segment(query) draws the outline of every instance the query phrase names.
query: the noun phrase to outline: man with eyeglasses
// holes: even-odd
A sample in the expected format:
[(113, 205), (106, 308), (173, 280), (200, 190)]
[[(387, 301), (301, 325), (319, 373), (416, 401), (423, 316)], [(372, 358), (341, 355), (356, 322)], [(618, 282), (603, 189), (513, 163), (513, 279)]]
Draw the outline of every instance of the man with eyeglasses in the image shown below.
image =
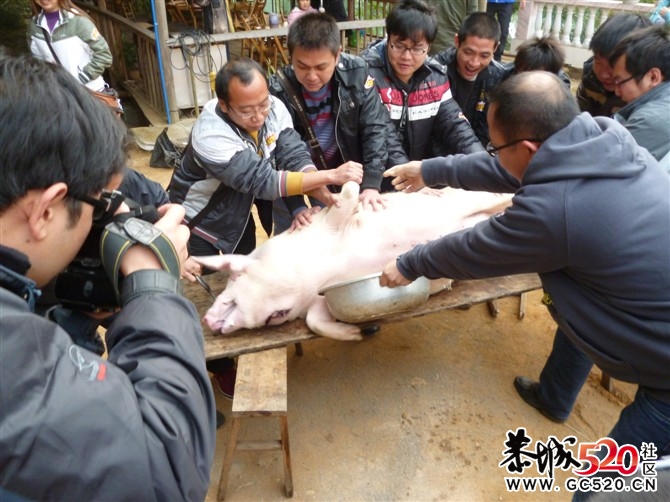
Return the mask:
[(670, 29), (662, 25), (656, 25), (633, 32), (624, 38), (615, 48), (610, 56), (610, 63), (613, 69), (615, 93), (628, 104), (615, 113), (614, 118), (629, 130), (639, 145), (645, 147), (662, 165), (665, 170), (670, 171)]
[[(185, 212), (177, 205), (162, 206), (156, 225), (131, 218), (107, 228), (101, 241), (103, 252), (112, 251), (119, 274), (109, 273), (119, 287), (120, 310), (106, 331), (107, 359), (76, 345), (62, 328), (33, 311), (41, 288), (72, 262), (91, 230), (93, 221), (109, 210), (112, 198), (102, 190), (118, 188), (126, 161), (127, 134), (124, 125), (62, 68), (28, 56), (13, 58), (0, 54), (0, 130), (2, 177), (0, 188), (0, 494), (1, 500), (205, 500), (215, 445), (215, 404), (205, 365), (201, 323), (193, 304), (182, 296), (179, 276), (185, 260), (188, 228), (181, 224)], [(114, 240), (118, 245), (102, 245), (104, 239)]]
[[(189, 242), (189, 253), (193, 256), (204, 256), (222, 253), (250, 254), (256, 247), (256, 228), (251, 208), (255, 205), (261, 225), (268, 236), (273, 232), (272, 201), (287, 196), (309, 193), (327, 207), (337, 203), (337, 196), (327, 189), (326, 185), (340, 185), (350, 180), (360, 183), (363, 171), (360, 163), (346, 162), (329, 171), (317, 171), (305, 144), (293, 127), (290, 115), (282, 102), (270, 95), (266, 76), (259, 64), (246, 57), (227, 62), (216, 75), (215, 85), (217, 98), (207, 102), (194, 125), (180, 165), (174, 172), (169, 188), (170, 201), (183, 204), (186, 211), (186, 221), (192, 232)], [(232, 400), (236, 373), (233, 359), (224, 358), (208, 362), (207, 366), (223, 396)], [(203, 274), (214, 272), (205, 268)]]
[(435, 10), (422, 0), (403, 0), (394, 6), (386, 19), (387, 38), (370, 47), (361, 54), (368, 64), (380, 97), (389, 112), (404, 149), (410, 160), (417, 160), (434, 156), (482, 151), (482, 146), (452, 95), (446, 68), (427, 55), (438, 29)]
[(505, 78), (505, 68), (498, 62), (494, 60), (494, 55), (500, 43), (500, 26), (494, 17), (484, 12), (474, 12), (466, 17), (454, 39), (454, 46), (436, 54), (435, 59), (440, 63), (446, 65), (452, 94), (468, 120), (482, 145), (486, 145), (489, 141), (488, 127), (486, 119), (488, 104), (488, 93)]
[[(364, 210), (381, 210), (384, 206), (381, 194), (382, 174), (385, 168), (408, 161), (397, 137), (388, 133), (394, 129), (388, 114), (381, 103), (365, 61), (359, 57), (343, 53), (340, 42), (340, 32), (335, 19), (325, 13), (308, 13), (296, 20), (289, 28), (287, 43), (292, 64), (280, 69), (284, 78), (280, 78), (279, 72), (271, 77), (270, 91), (285, 104), (289, 111), (295, 128), (303, 140), (310, 143), (313, 158), (318, 169), (329, 170), (345, 161), (351, 160), (362, 164), (364, 172), (359, 197)], [(279, 231), (287, 229), (293, 220), (294, 224), (307, 224), (311, 216), (303, 200), (294, 197), (275, 202), (275, 223)]]
[(226, 63), (217, 74), (215, 83), (217, 98), (207, 102), (194, 125), (180, 165), (175, 171), (169, 187), (170, 201), (183, 204), (186, 211), (186, 220), (192, 230), (188, 251), (194, 256), (216, 255), (220, 252), (226, 253), (249, 254), (256, 246), (256, 231), (251, 209), (256, 203), (261, 224), (269, 236), (272, 230), (271, 203), (265, 204), (258, 201), (272, 201), (281, 197), (309, 193), (326, 205), (336, 203), (338, 198), (324, 187), (331, 184), (340, 185), (350, 180), (361, 182), (363, 168), (355, 162), (344, 163), (329, 171), (317, 171), (306, 146), (294, 129), (291, 118), (282, 102), (270, 95), (266, 76), (259, 64), (246, 57)]
[(577, 100), (581, 111), (587, 112), (594, 116), (604, 116), (611, 117), (626, 104), (615, 92), (613, 70), (608, 58), (620, 40), (633, 31), (651, 25), (651, 21), (647, 17), (640, 14), (626, 13), (621, 13), (608, 18), (595, 32), (589, 44), (589, 49), (593, 52), (593, 56), (583, 63), (582, 79), (576, 92)]
[(637, 394), (608, 436), (620, 445), (654, 443), (659, 457), (670, 453), (670, 215), (670, 179), (645, 148), (640, 147), (628, 131), (613, 119), (580, 113), (574, 97), (557, 76), (548, 72), (530, 71), (511, 76), (491, 92), (488, 116), (491, 138), (490, 152), (417, 161), (387, 171), (397, 189), (413, 192), (427, 185), (445, 184), (454, 188), (514, 193), (513, 204), (500, 214), (462, 231), (416, 247), (385, 266), (380, 284), (391, 287), (405, 285), (420, 276), (431, 278), (476, 279), (521, 273), (538, 272), (545, 294), (543, 301), (558, 324), (552, 351), (538, 382), (518, 376), (513, 385), (523, 400), (554, 422), (565, 422), (593, 362), (612, 377), (639, 385)]

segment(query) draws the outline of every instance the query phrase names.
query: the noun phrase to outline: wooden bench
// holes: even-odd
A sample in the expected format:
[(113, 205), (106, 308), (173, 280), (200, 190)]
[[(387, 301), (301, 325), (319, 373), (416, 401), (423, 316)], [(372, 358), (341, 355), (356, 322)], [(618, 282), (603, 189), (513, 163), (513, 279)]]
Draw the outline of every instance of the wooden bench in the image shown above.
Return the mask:
[[(282, 450), (283, 456), (286, 497), (293, 497), (293, 485), (289, 441), (287, 414), (287, 367), (286, 348), (280, 347), (259, 352), (245, 353), (238, 358), (237, 374), (235, 386), (235, 393), (232, 408), (232, 421), (230, 435), (224, 459), (218, 488), (217, 499), (222, 501), (226, 494), (234, 453), (240, 451)], [(280, 440), (239, 440), (238, 435), (242, 419), (258, 417), (278, 418), (280, 427)]]
[[(375, 321), (374, 324), (381, 325), (453, 309), (466, 307), (504, 297), (517, 295), (540, 288), (541, 284), (537, 274), (522, 274), (486, 279), (454, 282), (451, 291), (444, 291), (431, 296), (425, 304), (410, 311), (400, 313)], [(224, 335), (205, 330), (205, 355), (207, 360), (238, 356), (242, 354), (275, 348), (316, 338), (319, 336), (311, 332), (303, 320), (297, 320), (277, 326), (271, 326), (255, 329), (243, 329), (230, 334)], [(203, 292), (197, 292), (208, 307), (213, 300)], [(186, 293), (198, 306), (200, 312), (205, 313), (202, 307), (190, 293)], [(193, 289), (200, 286), (191, 285), (191, 292), (196, 293)], [(520, 304), (524, 303), (525, 299), (521, 297)], [(214, 291), (218, 291), (217, 287), (213, 287)]]

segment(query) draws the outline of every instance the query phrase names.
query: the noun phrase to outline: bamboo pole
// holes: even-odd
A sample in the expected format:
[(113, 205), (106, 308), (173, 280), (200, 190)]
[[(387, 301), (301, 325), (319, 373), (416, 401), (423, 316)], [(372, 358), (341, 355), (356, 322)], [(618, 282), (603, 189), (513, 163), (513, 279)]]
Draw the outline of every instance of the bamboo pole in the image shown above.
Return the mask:
[(175, 123), (179, 121), (179, 112), (176, 95), (172, 67), (170, 63), (170, 49), (166, 44), (168, 37), (168, 27), (165, 0), (153, 0), (154, 4), (155, 20), (156, 32), (155, 30), (156, 41), (160, 46), (159, 57), (163, 75), (163, 84), (165, 87), (164, 91), (167, 96), (167, 108), (166, 113), (169, 119), (168, 123)]

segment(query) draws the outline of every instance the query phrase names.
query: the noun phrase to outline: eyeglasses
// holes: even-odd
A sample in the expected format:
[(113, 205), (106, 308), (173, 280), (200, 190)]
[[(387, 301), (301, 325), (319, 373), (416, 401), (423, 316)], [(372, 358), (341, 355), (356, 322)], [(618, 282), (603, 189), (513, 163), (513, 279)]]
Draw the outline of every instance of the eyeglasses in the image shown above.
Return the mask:
[(70, 197), (76, 200), (89, 204), (94, 207), (92, 218), (94, 222), (101, 220), (107, 213), (116, 211), (125, 198), (120, 192), (115, 190), (111, 191), (107, 190), (103, 190), (100, 198), (97, 199), (84, 195), (69, 194)]
[(637, 77), (638, 75), (636, 74), (634, 74), (629, 77), (623, 80), (619, 81), (615, 80), (613, 83), (613, 84), (615, 87), (619, 87), (633, 79)]
[(429, 48), (412, 47), (410, 48), (404, 45), (400, 44), (389, 43), (389, 46), (392, 51), (400, 55), (404, 55), (405, 51), (409, 51), (412, 56), (422, 56), (427, 52)]
[(494, 146), (490, 141), (485, 148), (489, 155), (493, 157), (497, 156), (499, 151), (506, 148), (510, 147), (523, 141), (527, 141), (537, 143), (543, 143), (544, 140), (540, 139), (532, 138), (522, 138), (503, 145), (498, 147)]
[(270, 111), (272, 105), (272, 101), (270, 96), (266, 97), (267, 104), (262, 105), (258, 107), (254, 107), (251, 111), (247, 111), (241, 112), (235, 109), (232, 105), (228, 105), (228, 108), (238, 115), (241, 119), (246, 120), (251, 119), (259, 113), (263, 115)]

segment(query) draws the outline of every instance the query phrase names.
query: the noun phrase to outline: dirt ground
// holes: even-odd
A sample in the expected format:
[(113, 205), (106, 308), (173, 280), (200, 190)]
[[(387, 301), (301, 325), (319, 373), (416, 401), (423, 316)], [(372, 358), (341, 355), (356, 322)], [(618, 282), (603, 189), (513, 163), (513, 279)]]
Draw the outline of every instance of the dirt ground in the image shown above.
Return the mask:
[[(508, 431), (523, 427), (532, 440), (528, 448), (534, 450), (537, 441), (575, 436), (579, 442), (595, 441), (608, 433), (623, 407), (633, 398), (635, 387), (616, 381), (614, 394), (600, 387), (600, 372), (595, 368), (580, 395), (572, 415), (565, 424), (555, 424), (522, 402), (511, 385), (515, 376), (521, 374), (537, 378), (551, 347), (555, 326), (536, 291), (529, 294), (524, 319), (518, 319), (518, 296), (498, 300), (499, 316), (492, 317), (484, 303), (465, 310), (455, 310), (382, 327), (378, 333), (360, 342), (341, 342), (321, 338), (304, 343), (304, 356), (297, 356), (292, 347), (288, 347), (288, 396), (290, 441), (294, 486), (294, 501), (376, 501), (399, 500), (416, 501), (571, 500), (563, 484), (569, 474), (557, 468), (554, 474), (561, 491), (508, 493), (504, 484), (503, 452)], [(284, 501), (282, 459), (279, 452), (238, 452), (234, 458), (226, 501)], [(251, 419), (242, 425), (240, 437), (273, 438), (279, 434), (275, 419)], [(230, 423), (218, 430), (216, 452), (207, 500), (214, 502)], [(166, 186), (171, 171), (147, 167), (149, 154), (134, 147), (130, 165)], [(232, 403), (215, 390), (218, 408), (229, 418)], [(533, 468), (525, 474), (534, 477), (540, 476)], [(197, 305), (201, 313), (209, 305)]]

